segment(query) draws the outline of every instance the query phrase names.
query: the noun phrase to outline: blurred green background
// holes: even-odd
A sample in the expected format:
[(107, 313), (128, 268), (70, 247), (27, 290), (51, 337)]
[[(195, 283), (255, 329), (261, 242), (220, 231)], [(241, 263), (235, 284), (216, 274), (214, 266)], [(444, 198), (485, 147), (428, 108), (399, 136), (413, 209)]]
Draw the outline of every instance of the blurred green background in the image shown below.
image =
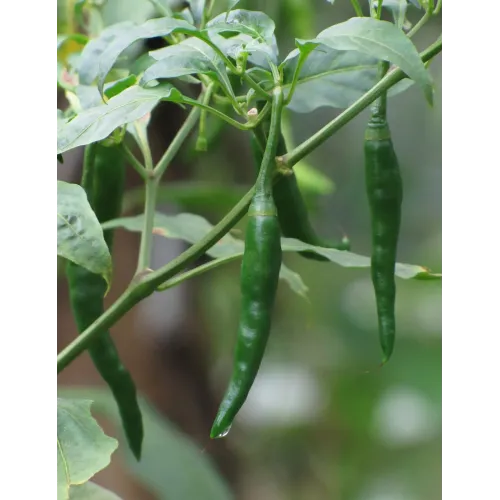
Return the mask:
[[(203, 359), (192, 369), (201, 375), (213, 399), (199, 427), (184, 425), (182, 417), (171, 408), (187, 408), (196, 397), (189, 393), (189, 385), (161, 396), (169, 399), (161, 409), (154, 403), (164, 384), (183, 385), (179, 379), (153, 380), (154, 391), (139, 383), (139, 388), (157, 408), (157, 413), (173, 422), (157, 433), (174, 433), (180, 441), (174, 446), (156, 447), (155, 456), (145, 456), (145, 463), (156, 464), (158, 478), (150, 479), (125, 466), (125, 473), (139, 478), (150, 494), (135, 493), (128, 497), (121, 480), (105, 477), (105, 483), (119, 485), (115, 489), (124, 499), (161, 498), (190, 500), (182, 488), (161, 492), (161, 475), (172, 481), (200, 483), (200, 499), (218, 498), (204, 490), (202, 477), (193, 468), (199, 459), (228, 486), (227, 498), (274, 500), (332, 499), (347, 500), (433, 500), (441, 497), (441, 282), (398, 280), (397, 312), (398, 332), (394, 358), (382, 369), (378, 367), (381, 355), (376, 330), (375, 303), (368, 270), (347, 269), (334, 265), (309, 261), (287, 252), (283, 261), (301, 277), (309, 289), (307, 301), (291, 292), (285, 283), (280, 283), (271, 335), (263, 364), (248, 400), (224, 444), (208, 442), (208, 429), (230, 373), (239, 313), (239, 263), (229, 264), (140, 305), (134, 324), (134, 341), (168, 349), (173, 337), (184, 334), (198, 343), (197, 358), (175, 353), (168, 358), (180, 363)], [(430, 64), (435, 83), (435, 106), (430, 109), (416, 85), (389, 101), (389, 115), (393, 138), (401, 165), (405, 191), (398, 261), (441, 270), (441, 57)], [(333, 240), (348, 233), (354, 253), (370, 254), (369, 215), (364, 189), (362, 141), (368, 115), (366, 111), (313, 153), (306, 161), (334, 181), (335, 193), (314, 199), (312, 218), (319, 233)], [(225, 128), (220, 139), (208, 153), (192, 154), (186, 147), (176, 169), (182, 179), (224, 183), (228, 190), (252, 183), (253, 167), (246, 133)], [(278, 43), (282, 56), (294, 47), (294, 38), (311, 38), (322, 29), (355, 15), (348, 0), (337, 0), (333, 6), (323, 0), (259, 1), (241, 1), (238, 7), (264, 11), (276, 21)], [(288, 114), (294, 142), (300, 143), (340, 111), (324, 107), (309, 114)], [(151, 4), (144, 0), (109, 0), (104, 7), (106, 23), (127, 19), (141, 21), (151, 16)], [(180, 252), (184, 246), (172, 240), (157, 240), (155, 248), (155, 268)], [(420, 50), (434, 41), (441, 32), (441, 18), (434, 19), (419, 32), (414, 41)], [(193, 447), (182, 467), (183, 473), (170, 476), (166, 468), (180, 456), (178, 446)], [(224, 213), (220, 207), (206, 203), (191, 209), (215, 223)], [(81, 377), (75, 371), (74, 377), (59, 380), (60, 386), (93, 385), (98, 379)], [(172, 202), (159, 207), (169, 213), (187, 209)], [(59, 167), (59, 176), (78, 182), (77, 175)], [(423, 12), (410, 7), (408, 17), (414, 23)], [(58, 1), (60, 26), (64, 25), (64, 2)], [(150, 349), (151, 356), (162, 355), (164, 350)], [(190, 327), (204, 332), (189, 337)], [(131, 371), (141, 381), (140, 367)], [(174, 111), (175, 120), (182, 119), (181, 111)]]

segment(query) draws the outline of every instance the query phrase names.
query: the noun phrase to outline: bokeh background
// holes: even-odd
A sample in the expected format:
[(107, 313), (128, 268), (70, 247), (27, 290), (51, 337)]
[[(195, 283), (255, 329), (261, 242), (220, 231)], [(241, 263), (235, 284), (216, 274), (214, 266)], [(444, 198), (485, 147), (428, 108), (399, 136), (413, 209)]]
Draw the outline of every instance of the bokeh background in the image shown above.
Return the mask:
[[(96, 400), (96, 415), (106, 432), (121, 440), (110, 467), (98, 474), (95, 480), (127, 500), (205, 500), (233, 498), (240, 500), (432, 500), (441, 498), (441, 286), (439, 282), (398, 280), (397, 316), (398, 328), (397, 346), (391, 362), (381, 370), (373, 292), (368, 270), (346, 269), (335, 265), (312, 262), (286, 252), (284, 263), (301, 276), (308, 289), (307, 300), (293, 293), (284, 282), (280, 282), (271, 335), (263, 364), (248, 400), (226, 439), (209, 441), (209, 429), (229, 377), (239, 313), (239, 262), (229, 264), (144, 301), (133, 309), (111, 330), (119, 349), (148, 405), (145, 454), (139, 466), (130, 460), (108, 400), (87, 353), (58, 375), (60, 394), (85, 395)], [(430, 65), (436, 88), (434, 108), (428, 106), (416, 85), (389, 101), (389, 117), (404, 181), (405, 194), (398, 260), (441, 271), (441, 56)], [(364, 112), (306, 159), (336, 186), (332, 194), (315, 197), (310, 207), (317, 232), (333, 240), (348, 233), (354, 253), (370, 255), (369, 216), (364, 189), (362, 140), (368, 113)], [(158, 209), (166, 213), (194, 212), (216, 223), (254, 176), (247, 134), (225, 127), (207, 153), (194, 153), (192, 140), (171, 166), (165, 181), (175, 186), (223, 186), (220, 196), (181, 197), (166, 188)], [(241, 1), (239, 7), (264, 11), (275, 20), (281, 55), (293, 49), (295, 38), (309, 38), (330, 25), (354, 16), (350, 2), (339, 0), (332, 5), (323, 0)], [(138, 235), (118, 230), (114, 249), (115, 279), (109, 300), (114, 301), (134, 274), (138, 248)], [(182, 122), (185, 111), (169, 103), (157, 108), (149, 129), (157, 160)], [(108, 0), (103, 9), (106, 24), (127, 19), (143, 21), (155, 14), (147, 0)], [(324, 107), (309, 114), (287, 114), (295, 144), (304, 140), (340, 111)], [(58, 349), (62, 348), (77, 335), (69, 308), (64, 266), (60, 266), (58, 285)], [(187, 247), (183, 242), (156, 237), (152, 267), (159, 267)], [(83, 151), (75, 150), (66, 155), (64, 165), (58, 165), (58, 178), (78, 183)], [(434, 41), (441, 32), (441, 20), (437, 17), (417, 34), (415, 42), (420, 50)], [(67, 30), (68, 2), (58, 0), (58, 30)], [(137, 213), (140, 206), (130, 194), (127, 214)], [(132, 191), (141, 185), (130, 168), (128, 186)], [(409, 8), (409, 21), (415, 21), (423, 12)], [(58, 94), (58, 107), (65, 108), (64, 94)]]

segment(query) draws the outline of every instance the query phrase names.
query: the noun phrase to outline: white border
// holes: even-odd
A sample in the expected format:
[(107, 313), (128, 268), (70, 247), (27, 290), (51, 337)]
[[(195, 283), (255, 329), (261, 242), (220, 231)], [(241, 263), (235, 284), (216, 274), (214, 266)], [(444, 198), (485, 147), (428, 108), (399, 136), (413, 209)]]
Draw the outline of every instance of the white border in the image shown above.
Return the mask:
[(56, 207), (55, 143), (56, 135), (56, 90), (55, 85), (56, 63), (55, 49), (57, 6), (55, 2), (6, 2), (2, 4), (2, 28), (0, 32), (0, 51), (2, 63), (2, 75), (0, 82), (2, 195), (0, 199), (2, 216), (1, 273), (2, 301), (1, 313), (2, 359), (0, 366), (2, 386), (2, 405), (1, 418), (3, 467), (2, 490), (4, 498), (56, 498), (56, 373), (55, 366), (56, 338), (56, 228), (54, 211)]
[(500, 161), (500, 105), (498, 75), (498, 5), (494, 2), (463, 1), (444, 2), (443, 17), (444, 37), (443, 96), (443, 318), (443, 500), (500, 498), (499, 464), (498, 451), (500, 447), (499, 381), (498, 368), (500, 362), (500, 269), (499, 265), (500, 247), (500, 198), (499, 185)]

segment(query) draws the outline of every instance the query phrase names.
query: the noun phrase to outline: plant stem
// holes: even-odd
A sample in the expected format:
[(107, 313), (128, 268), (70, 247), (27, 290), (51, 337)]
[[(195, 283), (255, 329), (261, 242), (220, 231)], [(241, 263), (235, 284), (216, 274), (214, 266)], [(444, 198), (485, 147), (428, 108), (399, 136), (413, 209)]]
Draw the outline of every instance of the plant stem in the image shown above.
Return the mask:
[(169, 263), (156, 271), (143, 274), (141, 278), (137, 277), (117, 300), (100, 317), (65, 348), (59, 354), (57, 358), (57, 369), (58, 373), (85, 350), (99, 334), (109, 329), (135, 305), (143, 299), (153, 293), (157, 287), (184, 269), (191, 262), (200, 256), (230, 230), (246, 213), (254, 192), (253, 186), (224, 218), (203, 238)]
[(141, 178), (145, 180), (147, 176), (147, 173), (145, 168), (139, 160), (135, 156), (126, 144), (122, 142), (121, 146), (121, 151), (126, 159), (141, 177)]
[[(193, 107), (193, 108), (163, 155), (155, 167), (153, 172), (155, 177), (159, 182), (173, 159), (188, 136), (195, 126), (198, 121), (201, 111), (199, 107)], [(199, 99), (203, 99), (201, 94)]]
[(440, 11), (442, 6), (442, 0), (438, 0), (435, 8), (433, 12), (433, 15), (435, 15), (439, 14)]
[(144, 223), (141, 238), (137, 269), (136, 273), (142, 272), (149, 268), (150, 262), (152, 245), (154, 220), (156, 204), (156, 194), (158, 185), (158, 181), (152, 176), (145, 179), (145, 200)]
[(189, 279), (200, 275), (206, 272), (218, 267), (223, 264), (231, 262), (240, 258), (243, 256), (243, 252), (238, 252), (240, 253), (233, 254), (229, 256), (218, 258), (183, 273), (167, 281), (158, 287), (156, 291), (164, 291), (177, 285)]
[(351, 0), (351, 3), (354, 10), (356, 14), (356, 16), (361, 17), (363, 17), (363, 13), (360, 5), (358, 1), (359, 0)]
[(293, 96), (303, 64), (304, 64), (309, 54), (304, 52), (300, 52), (299, 58), (296, 66), (294, 72), (290, 89), (287, 96), (285, 100), (285, 106), (289, 104)]
[[(408, 76), (399, 68), (387, 74), (380, 82), (379, 82), (343, 112), (308, 139), (299, 145), (293, 150), (284, 156), (279, 158), (279, 163), (284, 166), (290, 168), (301, 160), (332, 136), (336, 132), (371, 104), (381, 95), (397, 83)], [(441, 52), (442, 48), (442, 41), (439, 39), (420, 54), (423, 63), (431, 59)]]
[(410, 38), (414, 36), (429, 20), (432, 16), (433, 15), (431, 7), (429, 6), (428, 10), (426, 12), (420, 19), (406, 35)]
[[(241, 73), (226, 55), (221, 51), (219, 47), (206, 37), (198, 36), (198, 37), (213, 49), (232, 73), (239, 76), (252, 88), (257, 92), (260, 96), (269, 101), (271, 100), (271, 96), (263, 89), (245, 72)], [(195, 33), (193, 36), (197, 36)]]

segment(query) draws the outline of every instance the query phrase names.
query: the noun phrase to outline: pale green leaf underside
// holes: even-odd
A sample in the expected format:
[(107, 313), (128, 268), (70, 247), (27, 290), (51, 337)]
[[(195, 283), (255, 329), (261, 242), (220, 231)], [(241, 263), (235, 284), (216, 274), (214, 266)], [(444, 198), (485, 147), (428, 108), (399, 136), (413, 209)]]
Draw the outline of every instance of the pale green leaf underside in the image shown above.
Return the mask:
[(337, 50), (355, 51), (372, 56), (378, 59), (389, 61), (400, 68), (422, 88), (427, 99), (431, 104), (433, 99), (433, 84), (430, 74), (426, 69), (415, 47), (408, 37), (392, 23), (385, 21), (381, 21), (370, 18), (352, 18), (345, 22), (334, 25), (320, 32), (316, 38), (311, 40), (296, 40), (299, 49), (309, 51), (316, 45), (323, 44)]
[(81, 485), (71, 486), (69, 493), (69, 500), (122, 500), (116, 494), (90, 481)]
[(81, 112), (73, 119), (58, 126), (58, 154), (72, 149), (81, 146), (102, 140), (109, 136), (115, 129), (139, 119), (151, 112), (160, 100), (170, 100), (176, 102), (182, 102), (182, 94), (170, 84), (165, 83), (152, 88), (145, 88), (135, 85), (128, 88), (105, 103), (92, 107)]
[(57, 180), (57, 251), (58, 255), (79, 265), (93, 273), (102, 275), (108, 284), (111, 282), (112, 268), (112, 259), (105, 241), (101, 226), (87, 199), (86, 193), (81, 186)]
[[(297, 82), (294, 94), (289, 106), (292, 111), (300, 113), (309, 113), (321, 107), (347, 108), (377, 83), (377, 59), (371, 56), (354, 51), (337, 50), (325, 45), (320, 45), (313, 51), (309, 55), (302, 67)], [(282, 65), (284, 73), (285, 91), (289, 91), (299, 56), (299, 49), (291, 52)], [(407, 89), (413, 84), (413, 80), (406, 78), (388, 91), (389, 96), (395, 95)]]
[[(155, 223), (154, 233), (169, 238), (181, 239), (190, 243), (195, 243), (205, 236), (213, 227), (207, 220), (200, 216), (192, 214), (184, 213), (172, 216), (156, 213), (155, 218)], [(313, 246), (291, 238), (282, 238), (282, 251), (287, 252), (300, 252), (306, 250), (312, 251), (343, 267), (370, 268), (370, 258), (350, 252)], [(210, 257), (225, 259), (229, 257), (243, 254), (244, 248), (244, 241), (227, 234), (212, 247), (207, 253)], [(422, 266), (398, 263), (395, 270), (395, 275), (404, 279), (441, 279), (441, 275), (432, 273)], [(121, 227), (131, 231), (141, 231), (143, 226), (143, 215), (117, 219), (107, 222), (102, 227), (107, 229)], [(286, 280), (296, 292), (294, 285), (289, 283), (287, 274), (282, 272), (280, 277)]]
[[(167, 238), (180, 239), (192, 244), (203, 238), (214, 226), (201, 216), (185, 213), (172, 216), (156, 213), (154, 223), (154, 233)], [(225, 258), (233, 255), (242, 254), (244, 249), (244, 242), (240, 239), (234, 238), (231, 234), (227, 234), (205, 253), (211, 257), (216, 258)], [(308, 288), (303, 282), (298, 274), (292, 271), (283, 264), (280, 271), (280, 278), (284, 280), (294, 292), (302, 296), (307, 294)], [(137, 216), (117, 219), (103, 224), (103, 228), (122, 227), (130, 231), (138, 232), (142, 231), (143, 223), (143, 214)]]
[(96, 473), (109, 465), (111, 455), (116, 449), (119, 443), (113, 438), (106, 436), (92, 416), (90, 410), (92, 401), (88, 400), (65, 399), (57, 398), (57, 444), (58, 456), (57, 460), (58, 492), (57, 500), (68, 500), (71, 486), (84, 484)]

